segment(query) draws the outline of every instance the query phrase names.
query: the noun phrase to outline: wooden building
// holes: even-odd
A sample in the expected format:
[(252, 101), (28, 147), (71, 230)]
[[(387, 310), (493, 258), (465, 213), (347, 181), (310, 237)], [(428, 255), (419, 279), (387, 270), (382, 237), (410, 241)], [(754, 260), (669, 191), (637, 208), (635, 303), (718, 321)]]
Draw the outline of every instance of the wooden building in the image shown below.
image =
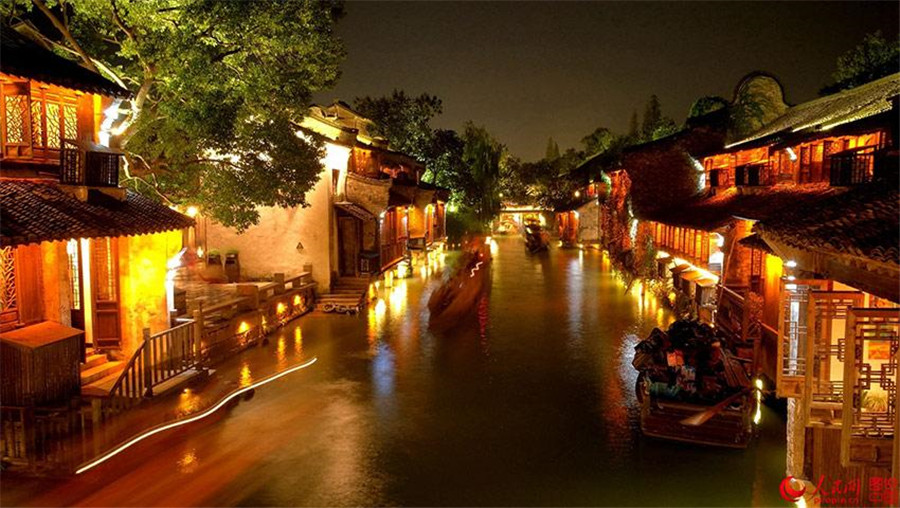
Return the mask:
[(746, 164), (722, 165), (724, 176), (752, 187), (791, 185), (799, 187), (822, 186), (830, 191), (812, 207), (789, 206), (754, 225), (753, 232), (785, 263), (778, 328), (776, 386), (778, 395), (789, 398), (788, 473), (814, 481), (823, 476), (862, 480), (862, 499), (868, 499), (869, 477), (900, 477), (896, 386), (900, 328), (900, 252), (900, 195), (898, 191), (898, 98), (900, 94), (900, 73), (855, 88), (798, 105), (754, 136), (731, 147), (756, 156), (746, 158)]
[(31, 431), (44, 410), (77, 407), (82, 395), (106, 396), (122, 375), (130, 357), (143, 345), (147, 332), (163, 332), (170, 327), (166, 289), (167, 261), (182, 248), (182, 236), (193, 221), (167, 207), (118, 186), (121, 154), (101, 144), (103, 113), (115, 100), (129, 97), (128, 90), (52, 52), (11, 29), (3, 28), (0, 67), (0, 312), (0, 369), (4, 461), (33, 458), (32, 441), (16, 438)]
[[(788, 474), (815, 481), (822, 477), (862, 480), (864, 497), (869, 477), (897, 477), (897, 405), (898, 317), (898, 258), (900, 203), (898, 192), (897, 124), (900, 77), (899, 73), (856, 88), (792, 107), (757, 130), (715, 151), (691, 154), (702, 188), (700, 195), (672, 206), (638, 210), (640, 223), (637, 235), (651, 234), (664, 277), (670, 277), (676, 291), (697, 290), (704, 274), (714, 275), (717, 283), (712, 313), (700, 316), (712, 321), (737, 349), (748, 348), (756, 360), (756, 372), (773, 380), (778, 396), (789, 397)], [(640, 195), (632, 184), (631, 197)]]

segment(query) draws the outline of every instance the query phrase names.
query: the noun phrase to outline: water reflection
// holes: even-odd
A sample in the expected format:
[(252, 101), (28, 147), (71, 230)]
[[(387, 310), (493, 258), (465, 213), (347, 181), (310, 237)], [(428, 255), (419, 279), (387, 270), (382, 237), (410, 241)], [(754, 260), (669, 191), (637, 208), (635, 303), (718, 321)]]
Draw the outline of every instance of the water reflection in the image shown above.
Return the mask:
[(240, 387), (244, 387), (249, 386), (253, 383), (253, 378), (251, 372), (250, 366), (248, 363), (244, 363), (241, 368), (240, 374), (239, 385)]
[[(293, 334), (295, 355), (318, 356), (318, 363), (303, 374), (267, 385), (213, 422), (147, 442), (144, 454), (134, 453), (66, 484), (42, 501), (46, 505), (174, 505), (237, 506), (408, 505), (734, 506), (779, 504), (778, 486), (784, 471), (784, 424), (776, 414), (763, 414), (762, 439), (745, 451), (720, 450), (646, 439), (641, 435), (631, 359), (636, 340), (671, 319), (649, 290), (627, 289), (609, 270), (608, 261), (601, 253), (554, 249), (540, 256), (527, 256), (519, 238), (497, 239), (490, 297), (481, 300), (476, 314), (449, 333), (432, 333), (427, 326), (427, 298), (440, 281), (440, 269), (421, 278), (395, 279), (392, 287), (376, 287), (377, 302), (361, 317), (310, 314), (283, 329), (285, 341)], [(241, 386), (253, 382), (249, 364), (240, 369)], [(281, 353), (280, 339), (267, 352)]]

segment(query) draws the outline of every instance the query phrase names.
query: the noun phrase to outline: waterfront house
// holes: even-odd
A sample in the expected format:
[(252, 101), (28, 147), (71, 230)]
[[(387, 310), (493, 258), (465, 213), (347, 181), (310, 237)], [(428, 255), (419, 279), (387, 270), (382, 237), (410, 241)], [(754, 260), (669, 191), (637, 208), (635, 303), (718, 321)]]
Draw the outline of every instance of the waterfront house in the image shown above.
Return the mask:
[(241, 278), (252, 279), (267, 278), (278, 272), (293, 273), (310, 271), (319, 288), (320, 307), (357, 309), (370, 278), (392, 270), (407, 259), (411, 262), (442, 246), (446, 236), (446, 204), (449, 198), (448, 190), (423, 182), (424, 166), (412, 157), (389, 149), (387, 141), (368, 134), (371, 121), (340, 101), (328, 106), (313, 106), (299, 124), (297, 135), (317, 138), (324, 143), (326, 151), (320, 178), (306, 196), (310, 206), (305, 208), (260, 207), (260, 223), (240, 232), (202, 217), (197, 241), (203, 252), (235, 252), (240, 262)]
[(29, 462), (42, 454), (37, 436), (47, 437), (51, 413), (78, 409), (83, 396), (107, 398), (113, 387), (119, 385), (130, 359), (142, 348), (149, 333), (162, 333), (171, 327), (166, 287), (168, 260), (182, 248), (182, 238), (192, 223), (191, 219), (118, 185), (122, 154), (100, 143), (107, 138), (101, 130), (104, 113), (116, 100), (128, 98), (131, 94), (119, 85), (56, 54), (11, 29), (3, 27), (0, 67), (0, 314), (0, 377), (1, 381), (3, 460)]
[(789, 205), (753, 225), (754, 236), (784, 261), (778, 326), (776, 388), (778, 395), (789, 398), (788, 472), (811, 480), (823, 475), (861, 480), (865, 491), (870, 477), (898, 477), (897, 373), (900, 327), (899, 292), (900, 196), (898, 192), (898, 98), (900, 94), (900, 73), (858, 87), (796, 106), (760, 132), (732, 147), (745, 151), (764, 146), (763, 156), (741, 169), (725, 166), (725, 177), (753, 186), (827, 187), (828, 193), (813, 206)]

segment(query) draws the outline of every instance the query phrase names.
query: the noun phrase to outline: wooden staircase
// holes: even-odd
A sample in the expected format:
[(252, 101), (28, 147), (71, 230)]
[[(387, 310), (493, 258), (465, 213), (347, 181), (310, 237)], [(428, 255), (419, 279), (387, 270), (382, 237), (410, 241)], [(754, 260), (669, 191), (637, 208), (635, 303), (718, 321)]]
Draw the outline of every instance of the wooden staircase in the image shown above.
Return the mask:
[(317, 298), (316, 309), (323, 312), (333, 312), (349, 314), (354, 314), (358, 312), (365, 303), (365, 297), (369, 287), (370, 281), (369, 277), (340, 277), (332, 286), (330, 292)]
[(81, 387), (83, 396), (94, 397), (103, 397), (108, 395), (110, 390), (119, 378), (120, 374), (125, 367), (125, 361), (119, 361), (109, 360), (105, 353), (93, 351), (88, 354), (85, 362), (81, 366)]

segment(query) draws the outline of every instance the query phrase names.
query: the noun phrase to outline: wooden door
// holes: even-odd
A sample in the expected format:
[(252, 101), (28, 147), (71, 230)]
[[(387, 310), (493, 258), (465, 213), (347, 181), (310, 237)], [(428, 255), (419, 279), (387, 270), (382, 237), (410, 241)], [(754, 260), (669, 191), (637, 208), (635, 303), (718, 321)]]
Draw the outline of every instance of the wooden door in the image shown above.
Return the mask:
[(339, 253), (340, 275), (345, 276), (356, 276), (358, 271), (358, 265), (360, 246), (359, 237), (360, 239), (359, 222), (357, 219), (350, 217), (339, 217)]
[(117, 242), (115, 238), (100, 238), (91, 241), (91, 265), (92, 293), (94, 314), (93, 325), (93, 335), (94, 347), (107, 348), (119, 348), (121, 343), (118, 272), (118, 261)]

